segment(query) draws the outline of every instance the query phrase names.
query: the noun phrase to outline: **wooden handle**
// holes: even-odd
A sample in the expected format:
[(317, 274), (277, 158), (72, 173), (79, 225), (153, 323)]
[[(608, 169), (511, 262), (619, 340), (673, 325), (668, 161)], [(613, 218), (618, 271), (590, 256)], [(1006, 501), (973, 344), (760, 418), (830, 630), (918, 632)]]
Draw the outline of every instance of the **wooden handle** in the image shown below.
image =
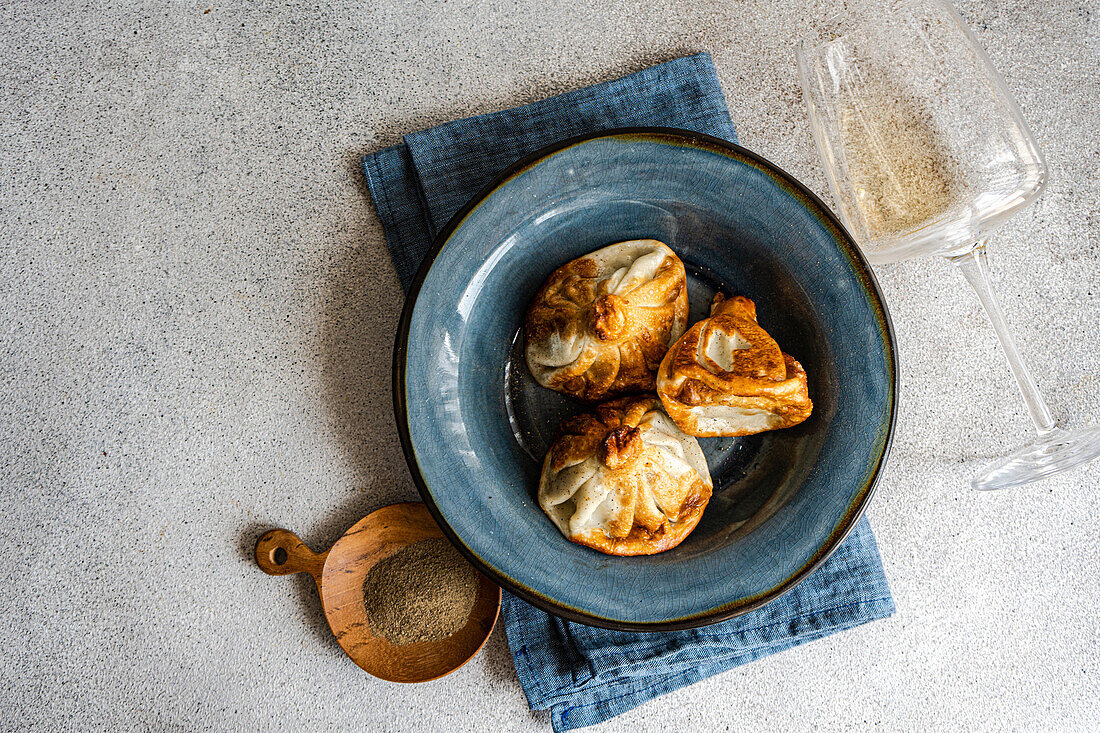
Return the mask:
[(273, 575), (284, 575), (302, 572), (307, 572), (320, 582), (327, 553), (317, 554), (309, 548), (293, 533), (284, 529), (273, 529), (261, 536), (257, 542), (255, 552), (256, 561), (264, 572)]

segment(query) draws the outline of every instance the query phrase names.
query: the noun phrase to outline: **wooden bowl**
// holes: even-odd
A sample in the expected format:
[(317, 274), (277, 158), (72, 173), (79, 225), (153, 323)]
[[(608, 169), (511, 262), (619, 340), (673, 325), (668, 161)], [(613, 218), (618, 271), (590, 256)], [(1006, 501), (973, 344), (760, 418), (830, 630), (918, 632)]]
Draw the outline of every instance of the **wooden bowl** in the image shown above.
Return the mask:
[(343, 650), (362, 669), (379, 678), (396, 682), (421, 682), (439, 678), (461, 667), (481, 649), (494, 627), (501, 603), (501, 589), (480, 573), (476, 599), (466, 624), (452, 635), (440, 640), (397, 645), (372, 634), (364, 606), (363, 586), (366, 575), (375, 564), (410, 544), (444, 536), (423, 503), (402, 503), (383, 507), (354, 524), (326, 553), (316, 554), (292, 532), (282, 529), (272, 529), (259, 538), (255, 552), (257, 563), (264, 572), (276, 576), (308, 571), (316, 581), (328, 624)]

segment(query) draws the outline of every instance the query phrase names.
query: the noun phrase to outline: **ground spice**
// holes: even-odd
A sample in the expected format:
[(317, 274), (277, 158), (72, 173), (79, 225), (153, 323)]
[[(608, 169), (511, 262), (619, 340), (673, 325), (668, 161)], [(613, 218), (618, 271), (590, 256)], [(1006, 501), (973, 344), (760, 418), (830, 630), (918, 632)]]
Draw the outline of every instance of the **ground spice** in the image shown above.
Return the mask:
[(476, 599), (477, 589), (477, 573), (445, 538), (422, 540), (407, 546), (376, 564), (367, 574), (364, 583), (364, 603), (367, 617), (372, 633), (396, 644), (405, 644), (443, 639), (461, 629), (466, 623)]

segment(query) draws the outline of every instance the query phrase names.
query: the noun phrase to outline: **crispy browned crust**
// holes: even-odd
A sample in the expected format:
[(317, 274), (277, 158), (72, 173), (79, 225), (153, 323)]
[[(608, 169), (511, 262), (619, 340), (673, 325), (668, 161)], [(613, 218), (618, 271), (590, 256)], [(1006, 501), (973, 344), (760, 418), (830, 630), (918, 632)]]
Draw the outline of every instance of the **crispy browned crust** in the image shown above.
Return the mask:
[(622, 296), (609, 294), (607, 279), (597, 280), (597, 264), (587, 256), (573, 260), (555, 270), (541, 287), (525, 313), (525, 332), (526, 344), (543, 342), (556, 332), (565, 340), (589, 333), (593, 338), (593, 347), (587, 357), (557, 371), (545, 386), (588, 402), (596, 402), (611, 396), (635, 392), (654, 391), (657, 368), (669, 347), (674, 322), (686, 323), (688, 309), (686, 274), (682, 261), (670, 250), (652, 281)]
[(634, 512), (631, 522), (611, 527), (611, 535), (601, 530), (592, 530), (581, 535), (568, 536), (571, 541), (610, 555), (627, 556), (656, 554), (675, 547), (683, 541), (698, 524), (713, 491), (707, 475), (706, 480), (693, 471), (689, 486), (667, 487), (684, 495), (676, 520), (672, 523), (663, 513), (648, 511), (638, 501), (643, 472), (652, 464), (657, 449), (644, 444), (644, 430), (648, 425), (638, 428), (642, 417), (661, 402), (651, 394), (621, 398), (600, 404), (592, 411), (565, 420), (546, 458), (546, 468), (557, 471), (595, 454), (608, 473), (604, 475), (615, 484), (624, 505), (633, 506)]
[[(809, 396), (806, 372), (798, 361), (781, 351), (778, 345), (756, 321), (755, 304), (747, 298), (739, 296), (726, 299), (719, 293), (715, 297), (711, 316), (691, 327), (668, 351), (661, 364), (657, 379), (657, 392), (668, 414), (684, 432), (697, 437), (734, 436), (751, 434), (759, 430), (719, 431), (701, 429), (696, 418), (691, 413), (691, 407), (720, 405), (765, 411), (778, 416), (780, 423), (769, 429), (787, 428), (805, 421), (813, 410)], [(749, 348), (732, 351), (729, 371), (712, 360), (700, 348), (717, 330), (729, 335), (738, 334), (751, 344)]]
[(711, 488), (696, 480), (698, 494), (693, 494), (694, 500), (698, 503), (689, 507), (686, 503), (687, 513), (682, 510), (680, 520), (673, 524), (666, 521), (657, 531), (652, 532), (636, 524), (625, 538), (609, 538), (603, 531), (593, 530), (583, 535), (576, 535), (568, 538), (573, 542), (613, 556), (636, 556), (657, 554), (675, 548), (693, 531), (698, 524), (711, 495)]

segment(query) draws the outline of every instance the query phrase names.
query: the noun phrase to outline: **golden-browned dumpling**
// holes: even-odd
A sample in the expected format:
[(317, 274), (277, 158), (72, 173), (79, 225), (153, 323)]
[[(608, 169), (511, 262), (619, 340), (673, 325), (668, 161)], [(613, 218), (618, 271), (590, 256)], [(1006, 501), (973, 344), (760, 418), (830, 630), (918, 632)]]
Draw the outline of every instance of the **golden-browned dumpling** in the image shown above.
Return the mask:
[(688, 313), (685, 265), (668, 246), (656, 240), (635, 240), (611, 245), (574, 260), (553, 271), (528, 308), (525, 325), (526, 361), (537, 383), (586, 401), (598, 401), (615, 394), (654, 390), (656, 371), (669, 346), (684, 332)]
[(698, 442), (678, 429), (661, 408), (660, 400), (650, 394), (617, 399), (597, 406), (594, 411), (567, 419), (545, 458), (540, 479), (538, 499), (541, 507), (566, 537), (572, 541), (612, 555), (642, 555), (658, 553), (675, 547), (696, 527), (713, 490), (707, 463)]
[(719, 293), (714, 297), (710, 317), (692, 326), (673, 346), (662, 361), (657, 380), (658, 394), (668, 414), (684, 432), (697, 437), (740, 436), (793, 426), (806, 420), (811, 414), (812, 404), (808, 394), (807, 375), (799, 362), (783, 352), (772, 337), (757, 323), (755, 305), (750, 299), (738, 296), (726, 299)]

